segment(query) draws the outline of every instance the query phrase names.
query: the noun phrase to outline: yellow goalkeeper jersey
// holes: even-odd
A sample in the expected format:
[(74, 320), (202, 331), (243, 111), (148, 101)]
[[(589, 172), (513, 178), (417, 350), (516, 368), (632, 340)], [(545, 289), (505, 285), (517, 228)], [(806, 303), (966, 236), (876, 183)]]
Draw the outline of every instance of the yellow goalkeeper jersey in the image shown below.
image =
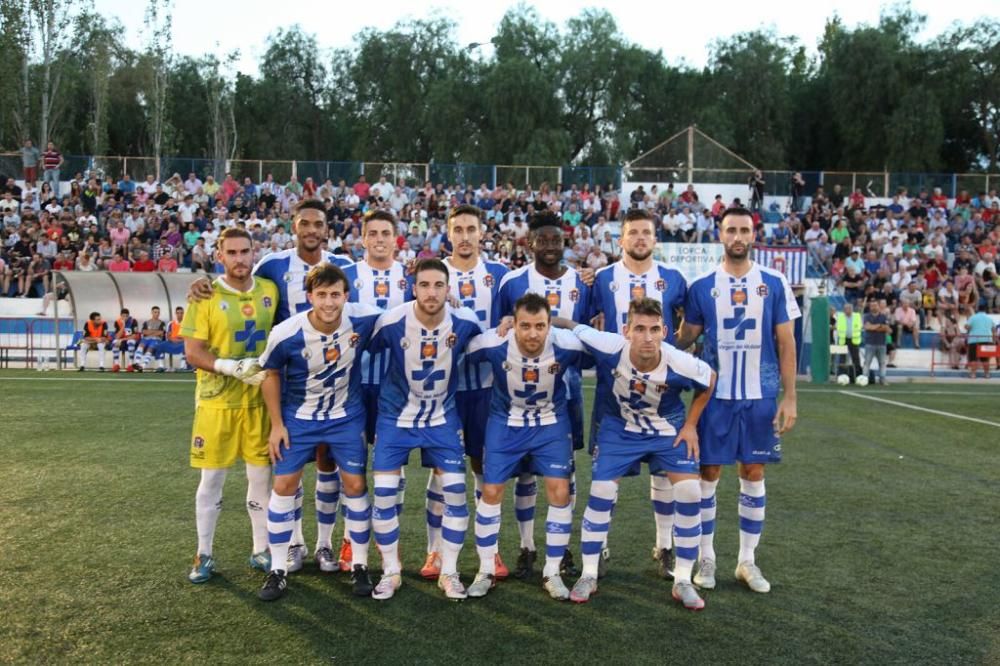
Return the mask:
[[(258, 356), (264, 351), (277, 306), (278, 290), (274, 282), (255, 276), (252, 287), (246, 292), (235, 291), (220, 277), (213, 282), (213, 296), (203, 301), (189, 301), (181, 327), (181, 336), (207, 341), (210, 351), (218, 357), (225, 359), (239, 359)], [(202, 407), (235, 409), (263, 405), (260, 388), (248, 385), (235, 378), (199, 369), (197, 373), (196, 405)]]

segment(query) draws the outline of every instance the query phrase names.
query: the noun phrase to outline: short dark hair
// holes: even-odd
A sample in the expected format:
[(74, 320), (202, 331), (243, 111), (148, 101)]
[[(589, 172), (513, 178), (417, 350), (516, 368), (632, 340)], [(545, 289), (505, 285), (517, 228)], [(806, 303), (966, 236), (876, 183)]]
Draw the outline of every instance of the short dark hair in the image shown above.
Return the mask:
[(385, 221), (390, 223), (395, 231), (398, 225), (398, 221), (394, 213), (386, 210), (378, 209), (368, 211), (364, 216), (362, 223), (362, 234), (366, 233), (368, 223), (372, 221)]
[(753, 218), (753, 213), (748, 209), (742, 206), (733, 206), (725, 209), (720, 219), (720, 227), (722, 226), (727, 216), (745, 216)]
[(471, 215), (476, 217), (481, 223), (483, 216), (483, 211), (477, 206), (470, 204), (461, 204), (454, 207), (448, 213), (446, 224), (450, 225), (451, 221), (455, 218), (462, 215)]
[(550, 210), (542, 210), (533, 214), (529, 222), (529, 231), (536, 231), (544, 227), (552, 226), (562, 230), (562, 225), (559, 216), (554, 212)]
[(663, 313), (662, 305), (660, 301), (649, 297), (642, 297), (634, 300), (629, 304), (628, 317), (627, 321), (630, 323), (636, 315), (644, 315), (655, 316), (662, 319)]
[(96, 312), (91, 312), (88, 318), (90, 320), (92, 320), (96, 318), (100, 318), (100, 313), (95, 311)]
[(650, 222), (653, 227), (655, 232), (656, 225), (654, 217), (647, 209), (634, 208), (627, 211), (622, 222), (622, 229), (624, 233), (625, 226), (632, 222), (640, 220), (646, 220)]
[(543, 311), (549, 316), (551, 316), (551, 308), (546, 298), (536, 293), (528, 292), (521, 296), (514, 304), (514, 315), (523, 310), (530, 314), (536, 314)]
[(427, 271), (439, 271), (446, 275), (446, 282), (451, 277), (447, 266), (442, 260), (435, 258), (427, 258), (418, 261), (413, 270), (414, 280), (416, 280), (420, 272)]
[(307, 275), (305, 281), (305, 286), (307, 293), (310, 293), (316, 288), (324, 286), (333, 286), (340, 282), (344, 283), (344, 288), (345, 294), (350, 294), (350, 283), (346, 275), (342, 269), (331, 263), (327, 262), (322, 262), (310, 270)]
[(293, 215), (293, 220), (297, 219), (300, 215), (302, 211), (311, 209), (316, 210), (324, 214), (324, 221), (325, 219), (326, 210), (322, 202), (317, 199), (313, 199), (303, 199), (294, 206)]

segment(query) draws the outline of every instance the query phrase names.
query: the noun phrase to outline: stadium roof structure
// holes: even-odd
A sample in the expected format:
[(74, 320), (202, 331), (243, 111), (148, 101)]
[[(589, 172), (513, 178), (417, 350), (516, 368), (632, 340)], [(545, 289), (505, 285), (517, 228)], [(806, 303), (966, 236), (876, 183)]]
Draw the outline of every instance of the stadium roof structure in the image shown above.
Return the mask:
[(710, 180), (710, 174), (730, 174), (728, 178), (723, 178), (718, 182), (725, 182), (732, 178), (733, 173), (743, 174), (757, 167), (696, 127), (692, 124), (624, 165), (624, 176), (626, 180), (648, 182), (685, 180), (689, 183), (694, 182), (697, 174), (699, 181)]

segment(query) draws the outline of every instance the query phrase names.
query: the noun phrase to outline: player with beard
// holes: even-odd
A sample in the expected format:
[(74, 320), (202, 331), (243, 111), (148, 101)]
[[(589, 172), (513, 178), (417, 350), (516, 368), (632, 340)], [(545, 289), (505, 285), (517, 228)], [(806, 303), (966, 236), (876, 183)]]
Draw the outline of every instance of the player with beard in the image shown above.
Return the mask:
[[(275, 313), (275, 325), (296, 314), (312, 308), (307, 300), (306, 277), (311, 269), (325, 261), (344, 269), (354, 264), (343, 256), (324, 251), (321, 245), (328, 235), (325, 207), (319, 200), (307, 199), (299, 203), (294, 210), (292, 229), (296, 238), (296, 247), (269, 254), (260, 260), (253, 269), (253, 274), (270, 280), (278, 286), (278, 300)], [(321, 571), (335, 571), (339, 568), (332, 551), (332, 534), (339, 504), (340, 483), (335, 464), (326, 454), (325, 447), (319, 447), (316, 454), (317, 474), (315, 501), (317, 517), (317, 536), (315, 560)], [(300, 570), (308, 553), (302, 529), (303, 488), (301, 484), (296, 496), (296, 516), (291, 545), (288, 551), (287, 572), (292, 573)], [(206, 278), (200, 278), (191, 285), (189, 300), (198, 301), (211, 296), (211, 282)]]
[[(771, 589), (755, 562), (755, 551), (763, 528), (765, 509), (764, 471), (766, 463), (781, 462), (780, 436), (794, 427), (797, 416), (794, 320), (802, 315), (784, 275), (750, 260), (750, 251), (754, 239), (753, 214), (745, 208), (730, 208), (724, 212), (719, 226), (724, 255), (721, 265), (691, 283), (685, 305), (685, 320), (676, 346), (688, 347), (704, 332), (703, 360), (718, 372), (718, 382), (699, 425), (702, 505), (701, 548), (698, 573), (693, 582), (706, 590), (715, 587), (716, 564), (714, 548), (715, 496), (722, 465), (737, 463), (740, 483), (739, 514), (739, 554), (735, 577), (755, 592), (766, 593)], [(783, 397), (776, 406), (776, 400), (783, 389)]]
[[(680, 321), (687, 290), (686, 282), (681, 273), (652, 258), (656, 240), (655, 222), (651, 213), (644, 209), (632, 209), (625, 214), (619, 243), (623, 251), (622, 260), (597, 271), (591, 293), (592, 309), (606, 332), (621, 333), (627, 321), (630, 303), (642, 298), (651, 298), (661, 302), (666, 343), (673, 344), (677, 327)], [(650, 493), (657, 525), (657, 540), (652, 552), (662, 578), (673, 578), (674, 560), (672, 542), (661, 543), (660, 535), (671, 535), (674, 515), (673, 489), (668, 477), (661, 475), (650, 475)], [(594, 400), (589, 447), (593, 454), (604, 404), (602, 400)], [(607, 383), (609, 376), (598, 372), (597, 394), (601, 395), (611, 390)], [(605, 548), (601, 558), (600, 576), (604, 576), (610, 552)]]
[[(497, 299), (498, 316), (513, 315), (515, 302), (526, 293), (536, 293), (546, 298), (553, 317), (560, 317), (582, 323), (590, 320), (590, 288), (575, 270), (563, 265), (564, 235), (560, 220), (554, 212), (546, 210), (533, 215), (529, 225), (529, 240), (535, 259), (533, 263), (507, 274), (501, 283)], [(530, 574), (536, 557), (533, 535), (533, 526), (537, 487), (533, 474), (527, 471), (519, 476), (515, 489), (515, 509), (522, 544), (514, 576), (523, 578)], [(574, 451), (583, 448), (582, 381), (579, 369), (575, 368), (565, 372), (568, 390), (567, 408), (569, 412)], [(561, 575), (577, 575), (571, 551), (566, 548)], [(575, 506), (575, 472), (570, 483), (571, 504)]]
[[(449, 285), (452, 305), (467, 307), (475, 312), (483, 331), (498, 326), (495, 304), (500, 282), (509, 270), (500, 263), (483, 260), (480, 255), (480, 245), (482, 237), (482, 211), (473, 205), (462, 204), (451, 209), (448, 215), (447, 231), (454, 250), (453, 255), (443, 260), (452, 273)], [(466, 453), (473, 471), (476, 485), (475, 490), (477, 502), (481, 495), (483, 480), (482, 457), (493, 382), (493, 371), (489, 362), (468, 363), (460, 362), (456, 401), (457, 411), (463, 427)], [(439, 475), (430, 474), (426, 494), (426, 508), (428, 541), (426, 561), (420, 573), (425, 579), (436, 579), (440, 572), (440, 548), (441, 518), (444, 507)], [(500, 581), (510, 574), (497, 551), (494, 564), (495, 576)]]

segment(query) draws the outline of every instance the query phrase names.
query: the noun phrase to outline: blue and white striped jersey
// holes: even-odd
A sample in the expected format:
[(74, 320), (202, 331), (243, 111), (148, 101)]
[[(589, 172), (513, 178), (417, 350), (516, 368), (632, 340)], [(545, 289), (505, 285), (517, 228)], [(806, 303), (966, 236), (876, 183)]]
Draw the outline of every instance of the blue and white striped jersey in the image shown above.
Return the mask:
[(457, 387), (457, 365), (470, 340), (481, 333), (476, 314), (466, 308), (455, 309), (447, 305), (444, 319), (436, 329), (426, 330), (414, 314), (415, 302), (409, 302), (393, 308), (380, 317), (369, 349), (373, 354), (384, 352), (387, 359), (387, 371), (380, 386), (378, 408), (380, 418), (394, 418), (398, 427), (419, 428), (443, 425), (455, 409), (454, 395)]
[[(348, 301), (374, 306), (383, 311), (387, 311), (412, 299), (412, 276), (407, 276), (405, 266), (395, 261), (389, 269), (381, 270), (373, 268), (366, 260), (352, 265), (344, 270), (351, 283), (351, 293)], [(384, 354), (372, 354), (366, 351), (362, 359), (362, 383), (366, 385), (378, 385), (385, 373), (387, 360)]]
[(638, 298), (649, 297), (661, 302), (663, 309), (663, 319), (667, 329), (666, 341), (671, 343), (675, 340), (674, 319), (675, 311), (683, 307), (687, 291), (686, 281), (680, 272), (659, 262), (654, 262), (650, 270), (640, 274), (632, 274), (620, 260), (597, 271), (591, 291), (591, 311), (593, 315), (604, 313), (604, 330), (613, 333), (621, 332), (626, 322), (630, 303)]
[(622, 336), (614, 333), (600, 332), (588, 326), (581, 325), (572, 330), (595, 360), (599, 376), (605, 375), (604, 385), (613, 389), (594, 395), (602, 404), (602, 434), (607, 426), (623, 428), (629, 432), (661, 436), (675, 435), (685, 419), (685, 408), (681, 398), (682, 391), (697, 386), (705, 390), (711, 382), (712, 369), (704, 362), (680, 350), (665, 342), (661, 343), (661, 359), (659, 365), (650, 372), (639, 372), (630, 360), (630, 342)]
[(578, 338), (567, 330), (551, 329), (540, 355), (536, 357), (524, 357), (517, 344), (514, 332), (510, 331), (505, 337), (499, 337), (493, 329), (471, 341), (466, 353), (471, 362), (483, 361), (490, 364), (494, 374), (494, 383), (490, 409), (491, 415), (503, 418), (508, 426), (519, 427), (551, 425), (559, 421), (568, 422), (569, 416), (566, 405), (567, 389), (564, 375), (569, 368), (578, 368), (584, 348)]
[(776, 398), (780, 390), (780, 372), (776, 342), (776, 327), (780, 324), (799, 318), (801, 314), (787, 280), (781, 273), (761, 266), (755, 262), (748, 273), (741, 278), (731, 277), (721, 266), (699, 277), (690, 285), (685, 305), (685, 321), (703, 327), (704, 343), (702, 358), (719, 373), (714, 397), (733, 400)]
[[(509, 271), (503, 264), (480, 259), (472, 271), (463, 272), (457, 269), (448, 257), (445, 261), (451, 272), (449, 281), (451, 296), (474, 312), (479, 320), (481, 329), (485, 331), (498, 325), (500, 319), (496, 315), (495, 305), (501, 280)], [(489, 362), (475, 363), (468, 363), (463, 359), (459, 365), (458, 392), (492, 387), (492, 370)]]
[(345, 303), (339, 329), (328, 335), (316, 330), (309, 321), (308, 312), (298, 313), (273, 328), (268, 338), (266, 349), (258, 360), (264, 368), (277, 370), (282, 373), (282, 411), (284, 417), (318, 421), (359, 417), (364, 409), (360, 387), (360, 364), (356, 362), (360, 353), (369, 343), (381, 310), (367, 305)]
[(552, 316), (565, 318), (582, 323), (588, 322), (590, 318), (590, 288), (585, 285), (576, 271), (569, 267), (560, 278), (554, 280), (544, 277), (538, 272), (533, 263), (506, 274), (501, 282), (497, 302), (497, 320), (507, 315), (512, 315), (516, 301), (527, 292), (535, 293), (545, 297), (550, 305)]
[[(279, 297), (274, 320), (276, 325), (295, 313), (311, 309), (306, 297), (305, 282), (306, 275), (315, 266), (305, 263), (294, 248), (270, 254), (262, 258), (253, 269), (253, 274), (269, 279), (278, 286)], [(342, 256), (327, 252), (324, 256), (324, 260), (344, 269), (354, 264)]]

